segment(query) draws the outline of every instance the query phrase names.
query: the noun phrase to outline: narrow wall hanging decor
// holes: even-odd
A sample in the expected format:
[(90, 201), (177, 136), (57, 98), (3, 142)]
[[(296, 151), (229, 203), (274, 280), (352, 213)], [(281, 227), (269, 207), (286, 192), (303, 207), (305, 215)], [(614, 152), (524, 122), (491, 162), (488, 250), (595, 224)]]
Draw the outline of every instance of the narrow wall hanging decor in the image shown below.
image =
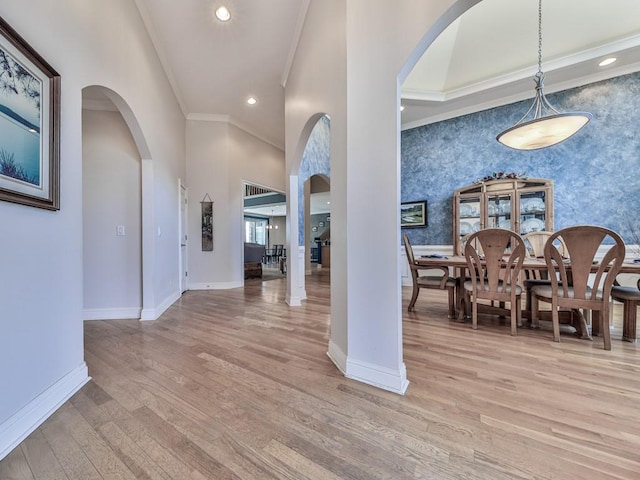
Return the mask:
[(213, 251), (213, 202), (207, 193), (201, 202), (201, 214), (202, 236), (202, 251)]

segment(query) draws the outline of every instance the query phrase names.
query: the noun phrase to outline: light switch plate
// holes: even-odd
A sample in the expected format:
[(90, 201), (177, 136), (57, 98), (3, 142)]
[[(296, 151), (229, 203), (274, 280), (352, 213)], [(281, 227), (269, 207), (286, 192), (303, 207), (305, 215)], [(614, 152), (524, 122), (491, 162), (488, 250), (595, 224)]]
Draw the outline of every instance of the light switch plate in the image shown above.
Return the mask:
[(119, 236), (124, 236), (125, 234), (125, 226), (123, 225), (117, 225), (117, 230), (116, 235)]

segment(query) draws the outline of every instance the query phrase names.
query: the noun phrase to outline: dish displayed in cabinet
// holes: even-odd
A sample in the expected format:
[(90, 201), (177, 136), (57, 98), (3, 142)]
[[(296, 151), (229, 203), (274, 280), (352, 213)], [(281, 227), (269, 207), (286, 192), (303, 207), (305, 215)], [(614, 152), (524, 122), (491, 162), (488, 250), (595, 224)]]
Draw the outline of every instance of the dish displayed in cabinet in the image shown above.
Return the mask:
[(541, 212), (545, 212), (545, 205), (543, 200), (539, 198), (527, 198), (521, 200), (520, 207), (520, 213)]
[(541, 220), (536, 218), (531, 218), (521, 223), (521, 234), (525, 234), (537, 231), (544, 231), (545, 227), (545, 223)]
[(463, 217), (478, 217), (479, 215), (479, 210), (473, 206), (469, 204), (464, 204), (463, 202), (460, 206), (460, 216)]
[(460, 222), (460, 235), (462, 236), (470, 234), (473, 230), (473, 226), (468, 222)]

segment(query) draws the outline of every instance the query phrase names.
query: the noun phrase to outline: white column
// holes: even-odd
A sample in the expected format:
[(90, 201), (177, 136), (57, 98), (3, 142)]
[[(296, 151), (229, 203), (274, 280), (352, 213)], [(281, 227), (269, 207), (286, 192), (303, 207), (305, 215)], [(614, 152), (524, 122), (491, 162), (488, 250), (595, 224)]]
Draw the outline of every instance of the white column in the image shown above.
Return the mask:
[(287, 184), (287, 263), (287, 286), (286, 303), (290, 306), (300, 306), (302, 301), (306, 299), (304, 267), (304, 248), (299, 248), (299, 226), (298, 211), (299, 207), (298, 188), (298, 175), (291, 175)]
[(142, 305), (141, 320), (156, 320), (155, 306), (154, 285), (155, 231), (154, 199), (153, 161), (149, 159), (141, 159), (141, 166), (142, 186), (141, 190), (142, 196)]
[(310, 201), (311, 179), (308, 179), (304, 185), (304, 222), (305, 254), (304, 258), (305, 274), (310, 276), (311, 272), (311, 263), (310, 256), (311, 248), (313, 245), (310, 230), (311, 219), (310, 218)]

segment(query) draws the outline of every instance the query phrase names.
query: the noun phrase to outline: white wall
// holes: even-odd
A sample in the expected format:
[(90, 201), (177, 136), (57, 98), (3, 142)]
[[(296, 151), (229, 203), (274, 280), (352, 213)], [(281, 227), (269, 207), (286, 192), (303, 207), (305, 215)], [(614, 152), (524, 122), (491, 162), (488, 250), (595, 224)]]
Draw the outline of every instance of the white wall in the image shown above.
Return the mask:
[[(189, 289), (218, 289), (240, 287), (244, 281), (243, 252), (244, 183), (252, 183), (280, 191), (284, 190), (284, 152), (225, 121), (188, 120), (187, 125), (187, 152), (189, 196)], [(213, 202), (213, 251), (205, 252), (201, 251), (201, 223), (200, 202), (208, 192)]]
[[(120, 112), (91, 110), (83, 109), (83, 124), (83, 278), (83, 319), (140, 318), (142, 303), (141, 213), (141, 160), (130, 132)], [(124, 227), (124, 236), (117, 235), (117, 229), (120, 225)]]
[[(425, 48), (447, 24), (477, 1), (471, 0), (397, 1), (389, 9), (389, 2), (381, 0), (348, 0), (311, 3), (286, 90), (287, 173), (295, 174), (301, 153), (298, 143), (305, 135), (309, 119), (319, 112), (327, 112), (331, 119), (331, 142), (332, 264), (332, 319), (329, 355), (347, 376), (397, 392), (403, 392), (407, 383), (402, 351), (399, 233), (399, 85)], [(375, 242), (371, 242), (368, 233), (370, 224), (380, 225)]]
[[(61, 182), (60, 211), (52, 212), (0, 201), (0, 306), (0, 459), (88, 379), (84, 361), (82, 310), (83, 306), (82, 151), (82, 88), (91, 85), (103, 85), (118, 93), (131, 109), (139, 126), (138, 139), (147, 142), (143, 161), (152, 164), (153, 174), (145, 185), (153, 191), (147, 204), (152, 208), (147, 232), (152, 262), (147, 266), (152, 275), (149, 298), (151, 314), (159, 314), (178, 294), (178, 204), (177, 177), (184, 177), (184, 119), (132, 0), (110, 0), (106, 2), (80, 2), (73, 0), (30, 0), (26, 1), (0, 0), (1, 15), (61, 74)], [(151, 236), (161, 226), (162, 237)]]
[[(346, 140), (346, 13), (345, 2), (340, 0), (327, 0), (322, 2), (311, 2), (309, 7), (297, 50), (285, 88), (286, 168), (286, 174), (294, 176), (287, 184), (287, 212), (288, 250), (287, 301), (295, 306), (305, 294), (299, 287), (304, 284), (305, 258), (293, 253), (298, 250), (298, 184), (297, 175), (306, 142), (318, 118), (327, 113), (331, 121), (331, 159), (332, 251), (332, 264), (346, 266), (346, 199), (345, 184)], [(331, 303), (330, 356), (342, 371), (346, 369), (347, 340), (347, 273), (345, 268), (331, 268)]]

